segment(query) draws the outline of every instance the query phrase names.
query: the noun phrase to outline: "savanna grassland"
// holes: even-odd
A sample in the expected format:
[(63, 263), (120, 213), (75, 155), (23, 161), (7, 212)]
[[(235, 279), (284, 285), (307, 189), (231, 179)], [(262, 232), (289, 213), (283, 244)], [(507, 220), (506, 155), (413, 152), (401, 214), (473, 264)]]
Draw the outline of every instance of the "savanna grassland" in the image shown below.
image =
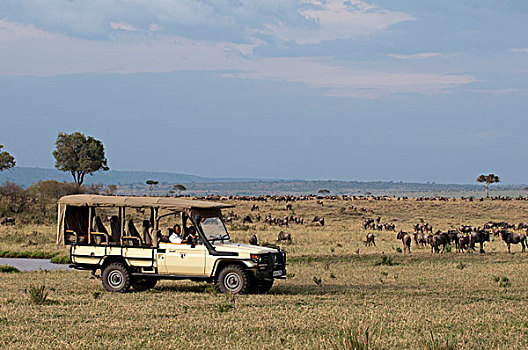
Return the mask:
[[(494, 236), (485, 246), (486, 253), (459, 254), (452, 252), (432, 255), (429, 248), (411, 247), (411, 254), (400, 253), (401, 243), (394, 232), (376, 231), (376, 248), (363, 245), (367, 231), (361, 226), (364, 218), (381, 216), (381, 222), (394, 222), (397, 230), (412, 231), (412, 226), (423, 219), (437, 229), (445, 230), (465, 224), (480, 226), (490, 220), (518, 223), (528, 221), (528, 201), (453, 201), (445, 202), (324, 200), (323, 207), (314, 200), (293, 202), (293, 211), (286, 210), (284, 202), (257, 202), (260, 212), (249, 211), (254, 202), (235, 201), (238, 217), (270, 214), (275, 217), (290, 215), (303, 216), (306, 223), (283, 228), (262, 223), (243, 224), (241, 219), (228, 225), (234, 241), (245, 242), (255, 232), (260, 242), (274, 243), (279, 230), (292, 233), (294, 243), (281, 245), (288, 253), (288, 278), (277, 282), (268, 295), (225, 296), (207, 284), (176, 281), (161, 281), (154, 289), (139, 293), (113, 294), (105, 292), (100, 282), (88, 272), (72, 271), (0, 273), (0, 349), (69, 349), (73, 348), (112, 349), (117, 348), (228, 349), (275, 348), (296, 349), (353, 349), (353, 343), (368, 344), (372, 349), (528, 349), (528, 278), (528, 253), (520, 253), (520, 246), (513, 246), (512, 254), (508, 254), (504, 243)], [(55, 247), (55, 227), (49, 225), (4, 227), (0, 228), (0, 250), (63, 253)], [(45, 285), (46, 301), (40, 304), (31, 294)], [(325, 218), (325, 227), (310, 222), (316, 214)]]

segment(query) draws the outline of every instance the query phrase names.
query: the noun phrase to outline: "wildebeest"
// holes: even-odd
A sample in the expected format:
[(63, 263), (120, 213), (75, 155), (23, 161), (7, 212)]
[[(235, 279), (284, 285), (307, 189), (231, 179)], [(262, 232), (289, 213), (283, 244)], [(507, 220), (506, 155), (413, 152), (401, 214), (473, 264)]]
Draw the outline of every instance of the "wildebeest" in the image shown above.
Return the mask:
[(288, 241), (290, 244), (292, 241), (292, 237), (290, 233), (287, 233), (283, 231), (280, 231), (278, 235), (278, 237), (277, 242), (286, 241)]
[(244, 224), (247, 223), (253, 223), (253, 222), (250, 216), (248, 215), (243, 218), (243, 222)]
[(249, 239), (249, 244), (252, 245), (258, 245), (258, 240), (256, 235), (254, 233)]
[(422, 232), (415, 232), (414, 235), (414, 239), (416, 246), (422, 247), (426, 244), (425, 237), (424, 233)]
[(479, 229), (474, 232), (470, 233), (469, 238), (470, 249), (475, 251), (475, 243), (479, 243), (480, 245), (480, 253), (484, 253), (485, 252), (483, 248), (484, 244), (485, 241), (489, 242), (490, 240), (490, 233), (487, 231), (483, 229)]
[(364, 242), (365, 246), (369, 246), (373, 245), (376, 246), (375, 241), (375, 235), (372, 233), (368, 233), (366, 236), (366, 241)]
[(512, 231), (505, 230), (501, 230), (500, 233), (501, 236), (503, 241), (507, 244), (508, 249), (508, 253), (511, 253), (510, 245), (513, 244), (518, 244), (520, 243), (522, 247), (522, 252), (525, 252), (526, 244), (526, 234), (522, 233), (521, 234), (510, 232)]
[(319, 222), (321, 226), (324, 226), (325, 225), (325, 221), (324, 217), (315, 216), (313, 220), (311, 221), (314, 222)]
[(411, 240), (411, 236), (407, 233), (400, 230), (400, 231), (397, 235), (397, 239), (401, 239), (403, 244), (403, 253), (407, 249), (410, 254), (411, 250), (410, 252)]
[(12, 217), (4, 217), (0, 219), (0, 223), (1, 225), (5, 225), (7, 226), (8, 224), (15, 225), (16, 219)]
[(286, 206), (286, 210), (292, 210), (293, 208), (292, 204), (290, 203), (289, 202)]
[(438, 231), (433, 235), (431, 249), (431, 253), (433, 253), (434, 248), (434, 252), (439, 253), (440, 251), (439, 247), (442, 246), (442, 250), (441, 253), (444, 253), (448, 245), (450, 244), (451, 240), (449, 234), (445, 232)]

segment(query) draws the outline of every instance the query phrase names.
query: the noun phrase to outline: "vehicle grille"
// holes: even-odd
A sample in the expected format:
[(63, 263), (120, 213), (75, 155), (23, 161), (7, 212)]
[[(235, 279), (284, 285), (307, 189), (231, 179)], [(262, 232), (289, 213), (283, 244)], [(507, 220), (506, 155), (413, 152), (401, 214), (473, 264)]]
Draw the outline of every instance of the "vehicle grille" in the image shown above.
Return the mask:
[(263, 254), (262, 259), (262, 264), (271, 265), (284, 265), (284, 261), (283, 256), (281, 253), (270, 253), (268, 254)]

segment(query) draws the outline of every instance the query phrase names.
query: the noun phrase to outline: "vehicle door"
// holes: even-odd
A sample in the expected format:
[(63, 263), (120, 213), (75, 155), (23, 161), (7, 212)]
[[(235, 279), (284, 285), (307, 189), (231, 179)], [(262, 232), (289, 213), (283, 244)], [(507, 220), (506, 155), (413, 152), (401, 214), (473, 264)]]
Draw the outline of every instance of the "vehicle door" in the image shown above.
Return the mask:
[(162, 268), (167, 274), (194, 276), (204, 276), (205, 272), (205, 266), (207, 251), (206, 247), (202, 244), (198, 244), (192, 247), (190, 244), (185, 244), (167, 243), (163, 245), (166, 247), (164, 260)]

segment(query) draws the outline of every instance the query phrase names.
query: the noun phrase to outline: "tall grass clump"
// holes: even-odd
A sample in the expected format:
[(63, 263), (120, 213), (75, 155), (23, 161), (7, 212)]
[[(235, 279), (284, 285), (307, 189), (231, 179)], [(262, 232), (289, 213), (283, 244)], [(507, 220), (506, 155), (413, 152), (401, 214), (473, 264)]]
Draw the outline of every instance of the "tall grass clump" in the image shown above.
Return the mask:
[(337, 342), (333, 344), (333, 347), (338, 350), (368, 350), (377, 349), (375, 342), (372, 338), (371, 334), (368, 327), (364, 328), (360, 326), (354, 327), (348, 326), (344, 327), (341, 333)]
[(39, 286), (30, 285), (25, 291), (29, 296), (30, 303), (38, 305), (42, 305), (46, 303), (49, 293), (46, 289), (46, 286), (43, 284)]
[(433, 333), (434, 332), (430, 331), (430, 337), (425, 341), (424, 348), (426, 350), (456, 350), (457, 348), (455, 341), (449, 336), (445, 337), (445, 341), (434, 337)]

